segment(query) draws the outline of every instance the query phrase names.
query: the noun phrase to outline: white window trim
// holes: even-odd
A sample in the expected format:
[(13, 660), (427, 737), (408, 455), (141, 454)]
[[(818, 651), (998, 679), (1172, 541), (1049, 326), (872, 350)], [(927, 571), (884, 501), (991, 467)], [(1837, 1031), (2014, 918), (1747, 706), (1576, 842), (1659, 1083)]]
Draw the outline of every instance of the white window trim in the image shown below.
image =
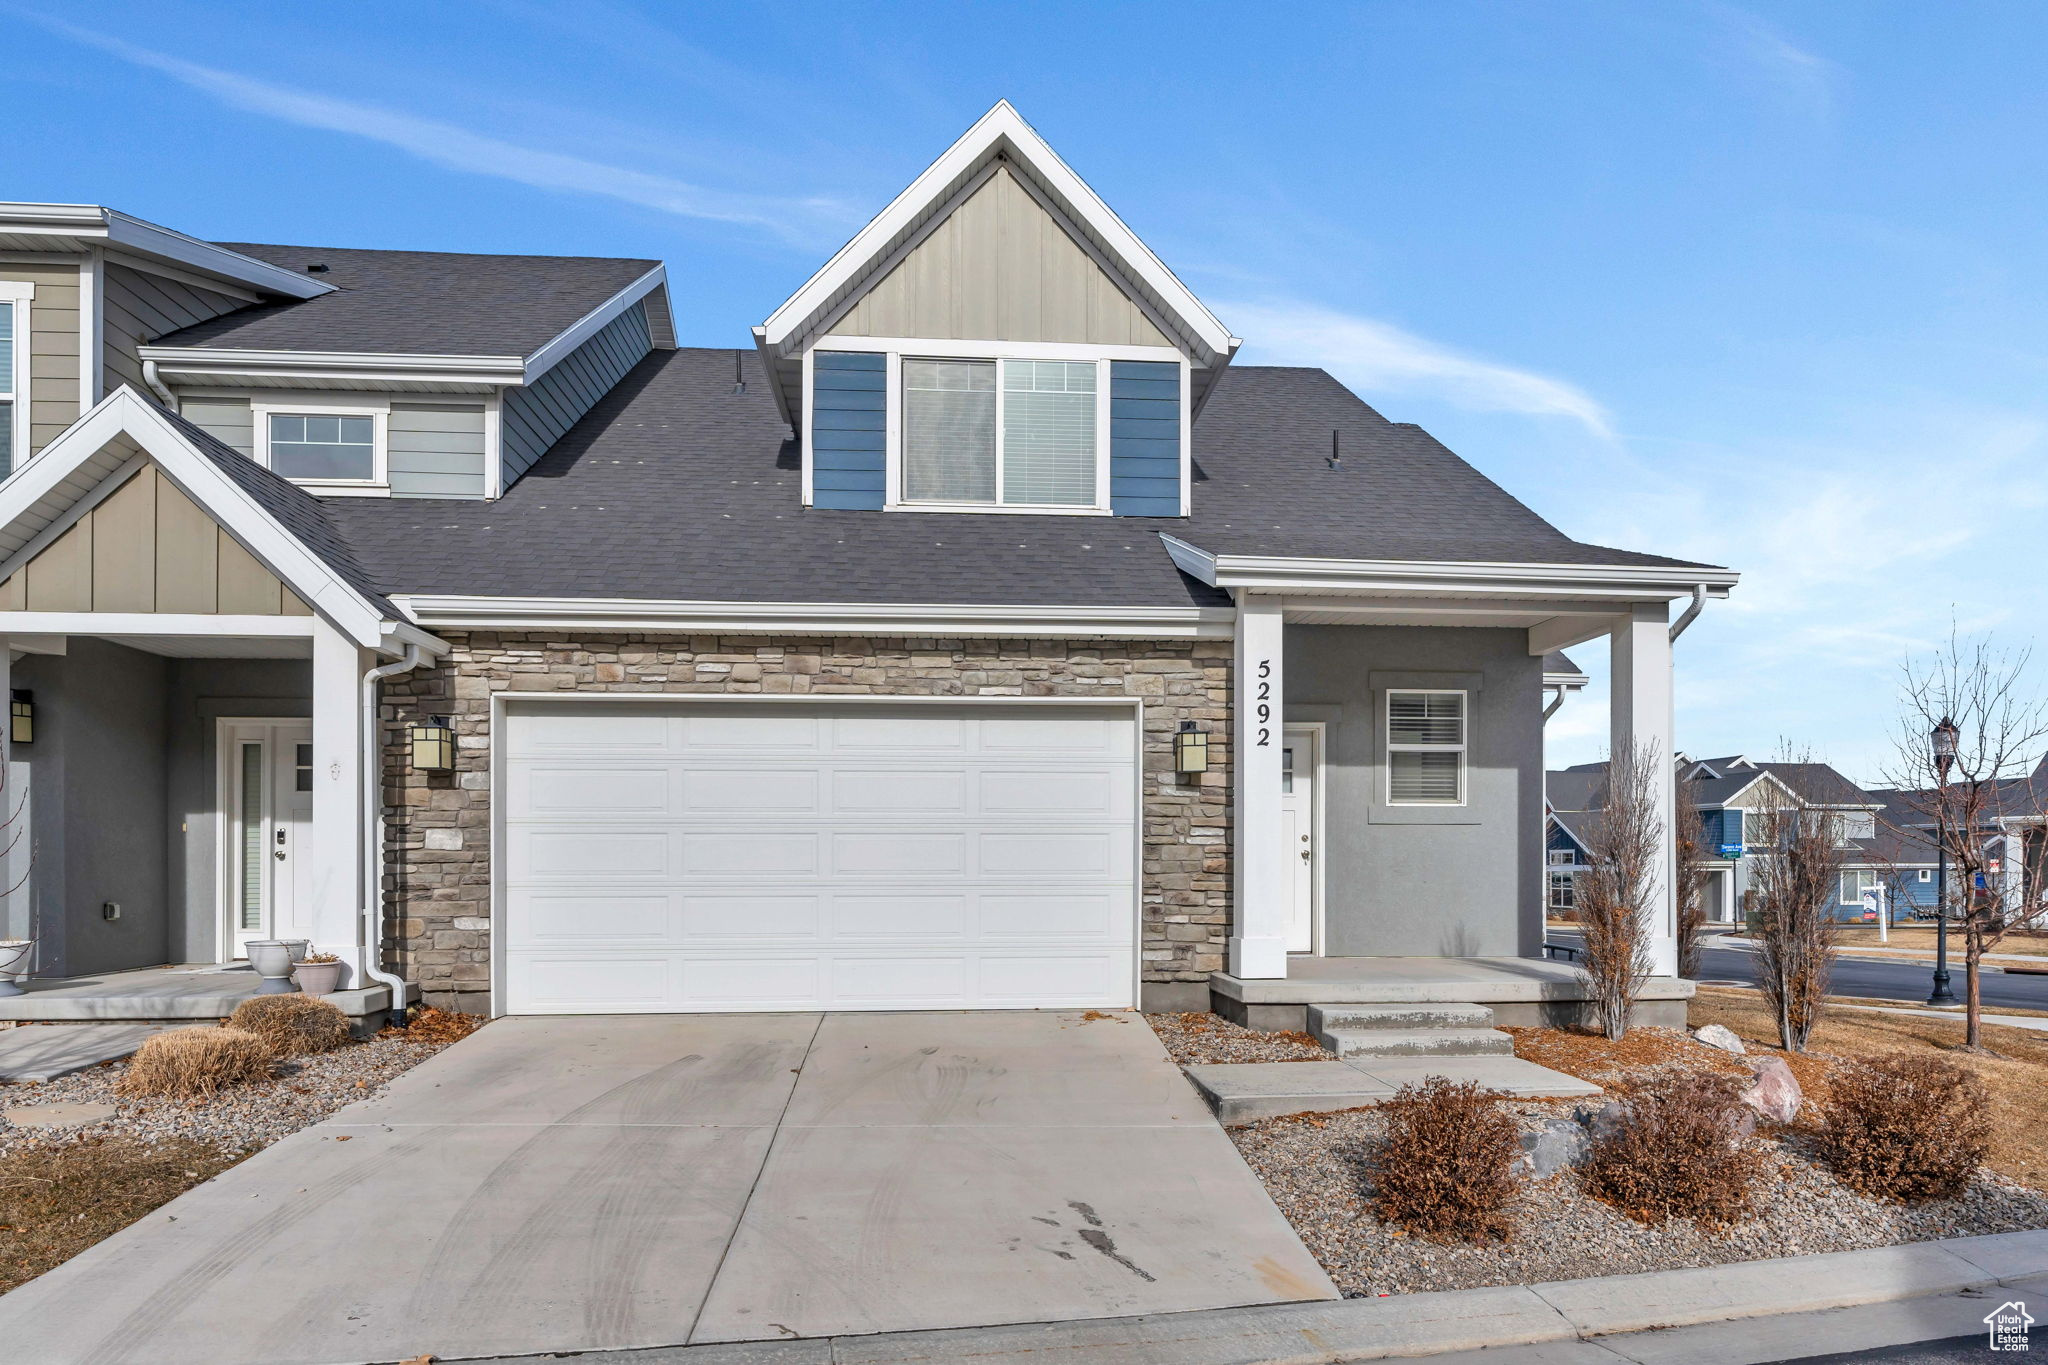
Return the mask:
[[(1174, 347), (1042, 342), (999, 342), (925, 338), (877, 338), (831, 334), (820, 338), (803, 356), (803, 500), (812, 506), (814, 458), (811, 416), (815, 394), (815, 353), (819, 351), (885, 355), (885, 511), (1019, 515), (1113, 516), (1111, 484), (1111, 361), (1130, 360), (1177, 363), (1181, 372), (1181, 513), (1187, 515), (1191, 472), (1190, 406), (1191, 366), (1186, 356)], [(902, 360), (921, 359), (1094, 361), (1097, 365), (1096, 500), (1093, 505), (909, 501), (902, 496)], [(996, 427), (998, 447), (998, 489), (1000, 493), (1003, 384), (998, 362)]]
[[(1838, 878), (1838, 906), (1861, 906), (1863, 893), (1868, 890), (1881, 889), (1881, 879), (1876, 871), (1851, 868), (1842, 870)], [(1852, 877), (1856, 879), (1857, 889), (1853, 897), (1844, 896), (1841, 891)]]
[(1922, 868), (1917, 870), (1917, 882), (1922, 883), (1930, 883), (1933, 879), (1933, 874), (1932, 869)]
[(270, 416), (275, 415), (319, 415), (370, 416), (373, 420), (373, 477), (367, 480), (291, 479), (295, 485), (320, 496), (389, 496), (388, 439), (390, 400), (382, 397), (338, 394), (331, 397), (323, 396), (287, 399), (252, 397), (252, 446), (256, 462), (270, 469)]
[[(1464, 689), (1446, 688), (1389, 687), (1384, 692), (1381, 726), (1386, 760), (1384, 764), (1384, 803), (1391, 807), (1434, 809), (1456, 809), (1468, 805), (1468, 759), (1471, 718), (1470, 692)], [(1460, 698), (1460, 741), (1457, 745), (1398, 743), (1393, 740), (1391, 708), (1396, 695), (1453, 695)], [(1457, 799), (1451, 802), (1429, 801), (1399, 801), (1393, 797), (1393, 755), (1398, 752), (1456, 752)]]
[(30, 459), (31, 405), (29, 362), (31, 351), (31, 308), (36, 286), (28, 282), (0, 281), (0, 306), (13, 311), (13, 367), (9, 416), (11, 423), (13, 465), (10, 474), (25, 465)]

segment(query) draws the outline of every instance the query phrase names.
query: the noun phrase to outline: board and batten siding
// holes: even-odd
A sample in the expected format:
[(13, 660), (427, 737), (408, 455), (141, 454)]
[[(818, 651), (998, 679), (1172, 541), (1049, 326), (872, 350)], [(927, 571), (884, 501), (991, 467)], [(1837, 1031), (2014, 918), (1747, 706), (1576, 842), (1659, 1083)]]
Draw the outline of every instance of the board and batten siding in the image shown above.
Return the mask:
[(1113, 361), (1111, 365), (1111, 510), (1118, 516), (1179, 517), (1182, 513), (1182, 495), (1181, 366), (1171, 362)]
[(886, 356), (879, 353), (813, 352), (811, 444), (811, 506), (842, 510), (881, 510), (886, 500)]
[(108, 261), (103, 268), (102, 364), (104, 392), (111, 392), (126, 383), (145, 395), (150, 393), (143, 377), (138, 348), (173, 332), (250, 306), (251, 302)]
[(36, 454), (80, 415), (80, 303), (78, 266), (66, 263), (0, 263), (0, 280), (33, 284), (25, 352), (28, 364), (28, 380), (25, 391), (29, 406), (28, 454)]
[(142, 467), (0, 584), (0, 611), (160, 613), (215, 615), (311, 616), (307, 605), (151, 463)]
[(834, 334), (884, 337), (1163, 346), (1173, 345), (1146, 313), (1016, 178), (1009, 167), (1003, 165), (826, 329)]
[[(484, 407), (477, 402), (391, 401), (387, 423), (387, 475), (391, 496), (415, 498), (482, 499), (487, 493), (487, 457)], [(244, 397), (187, 397), (181, 401), (181, 414), (243, 455), (254, 458), (256, 445), (251, 399)], [(307, 395), (294, 394), (294, 401), (302, 401)]]
[(503, 398), (501, 421), (505, 485), (509, 485), (527, 470), (654, 348), (644, 304), (630, 308), (583, 343), (531, 385), (507, 390)]

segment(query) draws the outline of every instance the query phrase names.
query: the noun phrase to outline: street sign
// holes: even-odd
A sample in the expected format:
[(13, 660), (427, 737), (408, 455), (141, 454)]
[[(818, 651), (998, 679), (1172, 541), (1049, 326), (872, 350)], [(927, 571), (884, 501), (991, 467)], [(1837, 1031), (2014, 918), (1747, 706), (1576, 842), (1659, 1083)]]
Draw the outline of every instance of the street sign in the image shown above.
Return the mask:
[(1738, 859), (1743, 855), (1744, 845), (1740, 843), (1724, 843), (1719, 846), (1719, 854), (1721, 858), (1731, 860)]

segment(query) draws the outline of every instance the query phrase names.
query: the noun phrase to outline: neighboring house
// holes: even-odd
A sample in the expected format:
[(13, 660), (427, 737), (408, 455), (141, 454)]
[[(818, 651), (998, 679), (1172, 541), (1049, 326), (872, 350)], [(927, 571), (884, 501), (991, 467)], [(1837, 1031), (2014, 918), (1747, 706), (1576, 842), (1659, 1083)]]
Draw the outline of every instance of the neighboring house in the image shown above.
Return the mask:
[[(1798, 806), (1830, 812), (1846, 857), (1832, 914), (1840, 921), (1860, 922), (1888, 909), (1893, 920), (1910, 918), (1935, 904), (1933, 845), (1887, 823), (1885, 795), (1863, 790), (1828, 764), (1753, 760), (1741, 755), (1696, 760), (1681, 753), (1675, 757), (1679, 788), (1699, 818), (1704, 855), (1697, 865), (1707, 873), (1704, 896), (1709, 922), (1735, 924), (1744, 918), (1757, 843), (1757, 812)], [(1574, 909), (1576, 874), (1587, 868), (1593, 825), (1605, 798), (1606, 763), (1585, 764), (1546, 774), (1547, 913), (1558, 914)]]
[[(1991, 783), (1981, 807), (1979, 832), (1994, 889), (2002, 897), (2008, 912), (2039, 915), (2048, 883), (2048, 757), (2045, 756), (2030, 775)], [(1881, 789), (1871, 794), (1885, 803), (1885, 823), (1897, 832), (1897, 837), (1926, 848), (1925, 883), (1934, 883), (1935, 823), (1927, 813), (1936, 808), (1933, 793)], [(1931, 915), (1937, 902), (1932, 885), (1924, 886), (1924, 901), (1915, 903)]]
[[(657, 262), (204, 243), (98, 207), (0, 204), (0, 279), (12, 304), (18, 469), (0, 488), (0, 624), (32, 737), (11, 750), (34, 830), (6, 928), (36, 934), (43, 977), (230, 958), (251, 938), (305, 936), (364, 974), (388, 967), (441, 1004), (494, 1012), (1101, 1006), (1299, 1003), (1352, 960), (1513, 958), (1523, 1000), (1540, 942), (1543, 694), (1584, 680), (1557, 650), (1609, 638), (1617, 741), (1671, 748), (1671, 602), (1727, 595), (1732, 571), (1571, 540), (1414, 425), (1389, 421), (1320, 370), (1232, 365), (1239, 342), (1005, 103), (993, 109), (761, 325), (701, 320), (719, 348), (678, 348)], [(1668, 913), (1656, 964), (1674, 971)]]

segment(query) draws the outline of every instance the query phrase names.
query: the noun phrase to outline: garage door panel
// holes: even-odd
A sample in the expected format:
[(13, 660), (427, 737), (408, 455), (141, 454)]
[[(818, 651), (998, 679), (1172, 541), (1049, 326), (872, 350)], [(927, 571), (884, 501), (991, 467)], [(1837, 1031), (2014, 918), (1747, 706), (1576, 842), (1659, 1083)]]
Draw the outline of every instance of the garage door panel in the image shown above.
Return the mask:
[(541, 706), (508, 714), (502, 942), (507, 1007), (516, 1012), (871, 1009), (1122, 1006), (1132, 1002), (1136, 952), (1136, 729), (1130, 709), (1077, 710), (982, 703), (871, 707), (830, 702), (667, 702), (613, 704), (648, 709), (634, 726), (611, 727), (591, 702), (560, 718)]

